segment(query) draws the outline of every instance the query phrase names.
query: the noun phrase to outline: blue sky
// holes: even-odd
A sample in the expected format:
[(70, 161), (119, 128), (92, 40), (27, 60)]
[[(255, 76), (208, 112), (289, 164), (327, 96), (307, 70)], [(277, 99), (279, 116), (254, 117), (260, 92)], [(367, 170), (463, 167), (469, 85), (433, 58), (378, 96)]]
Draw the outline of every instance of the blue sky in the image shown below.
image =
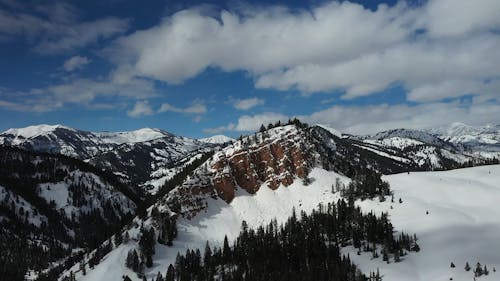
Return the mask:
[(427, 128), (459, 122), (475, 125), (500, 122), (500, 33), (500, 2), (495, 0), (371, 1), (264, 1), (258, 2), (224, 1), (28, 1), (0, 0), (0, 130), (43, 123), (61, 124), (86, 130), (121, 131), (153, 126), (185, 136), (202, 137), (219, 133), (234, 136), (254, 130), (261, 124), (298, 117), (309, 123), (321, 123), (349, 133), (368, 133), (391, 128)]

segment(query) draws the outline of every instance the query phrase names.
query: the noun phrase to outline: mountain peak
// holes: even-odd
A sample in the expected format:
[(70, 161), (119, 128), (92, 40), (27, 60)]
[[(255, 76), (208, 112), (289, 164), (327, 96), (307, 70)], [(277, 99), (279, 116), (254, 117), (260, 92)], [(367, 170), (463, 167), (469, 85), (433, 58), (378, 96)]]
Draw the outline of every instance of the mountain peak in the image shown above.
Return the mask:
[(198, 139), (201, 142), (215, 144), (222, 144), (234, 141), (234, 139), (224, 135), (215, 135), (210, 137)]
[(147, 128), (143, 128), (131, 131), (115, 132), (96, 132), (95, 134), (105, 141), (111, 143), (119, 144), (128, 143), (134, 143), (148, 141), (164, 137), (171, 134), (156, 128), (151, 128), (145, 127)]
[(63, 129), (70, 130), (74, 131), (74, 129), (58, 124), (54, 125), (41, 124), (39, 125), (34, 125), (22, 128), (13, 128), (9, 129), (2, 133), (3, 134), (8, 134), (13, 135), (16, 137), (30, 138), (55, 131), (57, 129)]

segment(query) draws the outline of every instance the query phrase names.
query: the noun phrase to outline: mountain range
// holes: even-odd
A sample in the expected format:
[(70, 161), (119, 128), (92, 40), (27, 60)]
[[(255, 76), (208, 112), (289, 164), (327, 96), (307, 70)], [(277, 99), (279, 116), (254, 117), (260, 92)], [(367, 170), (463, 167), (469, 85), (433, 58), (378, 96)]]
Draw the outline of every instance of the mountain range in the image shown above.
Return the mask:
[[(251, 228), (263, 225), (275, 218), (282, 224), (294, 210), (310, 213), (320, 203), (327, 203), (342, 197), (336, 185), (369, 180), (381, 187), (380, 175), (451, 169), (497, 163), (500, 156), (500, 127), (491, 125), (477, 128), (458, 123), (446, 128), (427, 130), (398, 129), (360, 136), (346, 134), (322, 125), (306, 125), (295, 119), (285, 124), (278, 123), (236, 140), (222, 135), (201, 139), (182, 137), (157, 129), (147, 128), (129, 132), (89, 132), (58, 125), (41, 125), (8, 130), (0, 134), (2, 169), (0, 175), (1, 223), (4, 230), (0, 242), (7, 249), (12, 249), (7, 241), (31, 241), (25, 253), (38, 258), (27, 266), (8, 272), (13, 276), (27, 276), (31, 279), (48, 280), (73, 278), (79, 280), (120, 280), (124, 275), (134, 280), (155, 277), (168, 271), (169, 264), (175, 264), (177, 253), (183, 253), (188, 249), (204, 249), (206, 241), (219, 246), (227, 235), (228, 240), (235, 240), (244, 220)], [(142, 248), (140, 242), (147, 228), (153, 229), (161, 242), (155, 244), (152, 265), (135, 272), (126, 266), (124, 260), (131, 250)], [(384, 197), (380, 190), (356, 192), (356, 198)], [(25, 258), (21, 252), (10, 261)], [(123, 237), (131, 238), (127, 243), (122, 242)]]

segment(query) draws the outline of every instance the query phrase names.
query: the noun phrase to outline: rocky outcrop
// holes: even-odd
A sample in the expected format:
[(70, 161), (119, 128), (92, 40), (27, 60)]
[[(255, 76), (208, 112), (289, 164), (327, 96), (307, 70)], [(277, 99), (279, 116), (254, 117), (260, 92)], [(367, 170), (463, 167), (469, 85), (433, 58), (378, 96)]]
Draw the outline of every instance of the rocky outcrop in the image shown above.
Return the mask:
[(291, 125), (278, 127), (246, 137), (214, 154), (212, 158), (195, 171), (193, 175), (180, 187), (170, 194), (178, 199), (183, 207), (183, 212), (188, 218), (204, 208), (204, 203), (198, 198), (210, 196), (220, 198), (227, 202), (231, 202), (235, 196), (235, 191), (240, 188), (251, 194), (256, 193), (261, 187), (266, 186), (272, 189), (276, 189), (281, 185), (286, 187), (290, 185), (298, 178), (305, 178), (314, 162), (313, 146), (307, 142), (306, 132)]
[(277, 189), (280, 185), (287, 186), (293, 183), (294, 179), (298, 177), (302, 178), (306, 177), (308, 171), (311, 166), (313, 158), (310, 147), (305, 142), (304, 132), (297, 130), (294, 126), (290, 126), (278, 127), (265, 132), (248, 137), (235, 144), (235, 146), (225, 150), (214, 157), (214, 161), (210, 164), (214, 174), (213, 183), (213, 187), (221, 198), (229, 203), (234, 197), (236, 188), (241, 188), (252, 194), (258, 191), (263, 184), (267, 184), (268, 188)]

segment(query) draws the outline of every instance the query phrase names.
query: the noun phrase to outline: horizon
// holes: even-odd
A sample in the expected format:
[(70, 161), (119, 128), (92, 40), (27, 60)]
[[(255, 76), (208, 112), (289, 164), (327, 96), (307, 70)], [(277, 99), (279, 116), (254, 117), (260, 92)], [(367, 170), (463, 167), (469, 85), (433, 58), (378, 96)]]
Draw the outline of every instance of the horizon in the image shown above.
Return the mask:
[[(55, 127), (59, 126), (80, 131), (95, 133), (123, 133), (137, 131), (145, 129), (155, 130), (159, 130), (164, 132), (173, 134), (177, 136), (185, 137), (193, 139), (200, 139), (209, 138), (217, 136), (224, 136), (236, 139), (241, 136), (247, 136), (259, 131), (260, 130), (248, 131), (244, 134), (234, 135), (234, 136), (222, 133), (209, 135), (202, 137), (195, 137), (184, 135), (179, 134), (176, 132), (165, 130), (161, 128), (151, 127), (144, 127), (127, 130), (123, 131), (103, 130), (97, 131), (87, 130), (82, 128), (74, 127), (59, 123), (60, 124), (34, 124), (23, 127), (15, 127), (0, 131), (0, 135), (10, 130), (15, 130), (24, 129), (30, 127), (38, 127), (42, 126)], [(431, 134), (437, 134), (434, 132), (429, 132), (429, 130), (436, 129), (444, 130), (445, 129), (449, 129), (457, 125), (461, 125), (477, 129), (486, 127), (499, 126), (500, 124), (491, 123), (487, 123), (480, 125), (473, 126), (462, 122), (455, 122), (436, 128), (427, 128), (429, 129), (421, 128), (415, 128), (411, 129), (402, 127), (383, 130), (372, 133), (360, 133), (354, 134), (341, 131), (337, 129), (324, 124), (316, 123), (307, 125), (314, 126), (327, 127), (328, 129), (332, 129), (344, 135), (371, 136), (384, 132), (392, 130), (396, 130), (400, 129), (407, 130), (415, 130), (420, 131), (427, 132)], [(267, 127), (270, 124), (260, 124)], [(280, 125), (287, 125), (285, 122)], [(302, 122), (299, 118), (298, 120)]]
[(257, 130), (260, 125), (296, 118), (310, 124), (323, 124), (344, 133), (364, 135), (392, 129), (427, 129), (448, 126), (456, 121), (472, 126), (500, 123), (500, 17), (500, 2), (491, 0), (469, 1), (438, 0), (376, 1), (301, 1), (263, 0), (251, 3), (242, 1), (151, 1), (140, 3), (130, 0), (117, 0), (112, 2), (26, 1), (0, 0), (0, 13), (4, 20), (0, 22), (0, 99), (0, 131), (40, 124), (58, 124), (87, 131), (129, 131), (150, 127), (192, 138), (202, 138), (220, 134), (235, 138)]

